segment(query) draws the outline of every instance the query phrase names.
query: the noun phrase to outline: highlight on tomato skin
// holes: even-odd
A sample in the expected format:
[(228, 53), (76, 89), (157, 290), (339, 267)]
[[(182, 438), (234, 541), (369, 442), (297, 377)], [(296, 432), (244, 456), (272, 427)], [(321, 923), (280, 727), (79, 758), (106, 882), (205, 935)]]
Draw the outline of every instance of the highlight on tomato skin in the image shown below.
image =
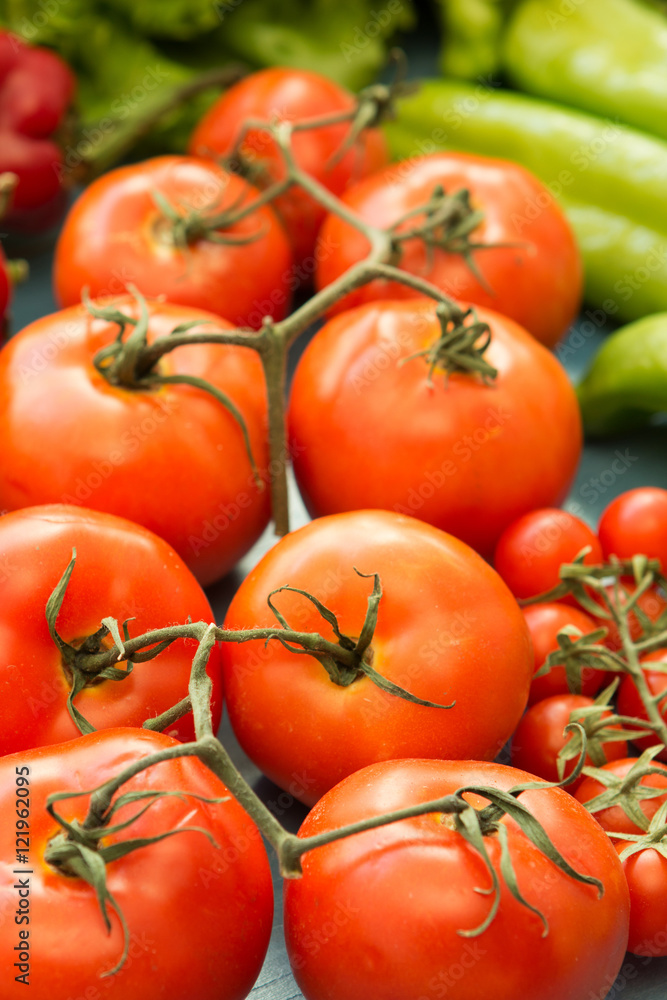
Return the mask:
[[(533, 666), (528, 630), (517, 603), (493, 569), (467, 545), (423, 522), (387, 511), (366, 510), (320, 518), (280, 539), (239, 587), (227, 613), (223, 627), (235, 629), (276, 625), (276, 618), (266, 602), (269, 595), (289, 581), (290, 586), (310, 593), (336, 616), (343, 636), (360, 637), (376, 573), (382, 588), (374, 631), (362, 663), (341, 667), (337, 683), (314, 656), (296, 656), (277, 642), (223, 643), (222, 654), (225, 700), (230, 721), (242, 748), (266, 776), (309, 806), (346, 775), (372, 762), (407, 755), (426, 757), (495, 757), (513, 731), (525, 707)], [(283, 589), (271, 601), (291, 627), (333, 638), (332, 626), (303, 594)], [(389, 681), (432, 705), (418, 705), (379, 687), (363, 670), (363, 661)]]
[[(0, 610), (0, 687), (5, 692), (0, 701), (0, 756), (73, 739), (80, 734), (66, 707), (73, 676), (50, 634), (45, 612), (47, 603), (76, 552), (76, 560), (55, 625), (60, 639), (76, 648), (99, 631), (103, 618), (116, 617), (120, 628), (125, 620), (132, 636), (187, 619), (213, 621), (213, 611), (199, 583), (171, 546), (144, 527), (107, 513), (65, 505), (46, 505), (5, 513), (0, 519), (0, 566), (6, 578)], [(75, 698), (74, 705), (95, 729), (137, 726), (169, 709), (187, 695), (193, 657), (198, 645), (193, 641), (178, 640), (149, 662), (139, 663), (121, 680), (92, 678)], [(212, 723), (217, 730), (222, 714), (222, 687), (220, 651), (214, 646), (206, 669), (212, 682)], [(167, 734), (183, 742), (195, 739), (193, 716), (189, 713), (167, 728)], [(99, 642), (101, 650), (111, 647), (110, 637)]]
[[(174, 829), (180, 832), (107, 863), (107, 886), (127, 921), (129, 953), (123, 966), (111, 976), (123, 953), (124, 935), (118, 914), (108, 905), (111, 928), (108, 932), (94, 888), (81, 879), (64, 874), (44, 861), (45, 852), (60, 828), (44, 807), (48, 794), (92, 789), (147, 755), (179, 745), (165, 734), (124, 727), (97, 732), (68, 742), (0, 757), (0, 813), (14, 817), (19, 786), (29, 788), (30, 873), (18, 876), (6, 861), (0, 868), (0, 912), (13, 916), (0, 922), (0, 963), (3, 999), (26, 995), (38, 1000), (67, 1000), (94, 995), (123, 1000), (170, 996), (195, 1000), (245, 1000), (257, 979), (268, 949), (273, 915), (273, 891), (268, 857), (256, 826), (219, 779), (195, 757), (171, 759), (140, 772), (123, 786), (121, 792), (178, 791), (184, 795), (160, 797), (126, 829), (103, 838), (103, 846), (135, 838), (154, 837)], [(29, 879), (29, 990), (15, 980), (20, 926), (12, 919), (18, 903), (17, 878)], [(60, 801), (56, 808), (65, 819), (84, 821), (91, 799), (85, 796)], [(15, 823), (0, 823), (0, 856), (11, 861), (17, 856)], [(139, 812), (146, 800), (120, 806), (115, 816), (120, 823)], [(203, 803), (196, 796), (224, 801)]]
[[(0, 509), (11, 510), (47, 503), (83, 505), (121, 516), (147, 527), (172, 545), (203, 586), (215, 581), (231, 569), (261, 535), (269, 520), (267, 405), (261, 362), (254, 351), (235, 345), (197, 344), (183, 346), (162, 357), (152, 373), (159, 382), (150, 386), (132, 372), (127, 385), (112, 384), (95, 366), (94, 358), (118, 338), (119, 324), (92, 316), (83, 303), (34, 321), (13, 337), (0, 353), (0, 438), (4, 447), (0, 468)], [(148, 299), (148, 345), (169, 334), (182, 323), (201, 321), (191, 332), (231, 328), (227, 322), (209, 312)], [(250, 450), (258, 468), (255, 475), (239, 421), (212, 394), (192, 385), (159, 383), (160, 376), (205, 379), (234, 403), (247, 426)], [(135, 297), (119, 296), (95, 304), (119, 310), (136, 321), (141, 313)]]
[[(291, 968), (306, 1000), (394, 1000), (398, 997), (446, 996), (455, 1000), (518, 1000), (603, 999), (613, 983), (626, 953), (629, 911), (628, 890), (617, 855), (604, 831), (574, 798), (561, 789), (524, 792), (520, 797), (575, 869), (602, 879), (605, 888), (601, 898), (594, 886), (575, 883), (531, 847), (511, 820), (507, 822), (509, 846), (518, 886), (525, 899), (544, 914), (550, 928), (546, 937), (540, 916), (519, 904), (503, 887), (497, 915), (483, 932), (467, 939), (459, 934), (477, 928), (488, 915), (492, 897), (479, 891), (492, 888), (488, 872), (476, 851), (452, 829), (451, 817), (428, 814), (364, 832), (304, 854), (302, 879), (287, 881), (284, 892), (284, 927)], [(304, 838), (392, 810), (435, 799), (468, 785), (484, 785), (506, 790), (536, 776), (498, 764), (484, 762), (410, 759), (377, 763), (355, 773), (332, 788), (308, 814), (298, 834)], [(483, 841), (498, 872), (499, 839), (494, 834)], [(481, 807), (485, 800), (473, 795), (465, 796)]]
[(560, 361), (511, 320), (483, 308), (474, 309), (474, 317), (490, 326), (490, 344), (482, 356), (499, 374), (486, 385), (476, 371), (445, 371), (444, 362), (433, 367), (425, 355), (443, 336), (434, 301), (424, 299), (372, 302), (333, 317), (317, 332), (300, 358), (292, 384), (288, 412), (288, 430), (296, 481), (311, 517), (373, 507), (415, 516), (465, 541), (489, 560), (504, 529), (524, 513), (563, 503), (575, 475), (582, 447), (581, 415), (574, 390)]

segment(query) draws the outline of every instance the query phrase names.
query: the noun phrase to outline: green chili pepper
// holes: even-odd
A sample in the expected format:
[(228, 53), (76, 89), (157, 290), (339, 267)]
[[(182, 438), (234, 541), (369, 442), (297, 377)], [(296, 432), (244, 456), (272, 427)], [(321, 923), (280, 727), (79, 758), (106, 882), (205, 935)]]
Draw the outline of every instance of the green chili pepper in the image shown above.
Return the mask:
[(502, 56), (502, 38), (508, 7), (512, 0), (436, 0), (443, 26), (443, 41), (440, 54), (440, 69), (447, 76), (473, 80), (480, 76), (496, 72), (500, 69)]
[[(394, 156), (405, 158), (446, 148), (507, 159), (520, 163), (537, 175), (563, 206), (577, 236), (585, 265), (586, 299), (609, 314), (629, 321), (667, 308), (667, 143), (618, 124), (513, 93), (497, 91), (492, 84), (469, 85), (437, 80), (424, 82), (418, 94), (401, 101), (397, 120), (385, 127)], [(523, 214), (516, 217), (517, 229), (539, 215), (542, 207), (538, 201), (527, 203)]]
[(600, 436), (649, 425), (654, 414), (667, 413), (667, 312), (645, 317), (645, 318), (621, 328), (606, 339), (596, 356), (587, 374), (577, 389), (586, 433), (592, 436)]
[(517, 9), (506, 31), (504, 47), (504, 68), (520, 90), (607, 116), (617, 116), (624, 122), (667, 139), (667, 19), (660, 13), (633, 0), (524, 0)]

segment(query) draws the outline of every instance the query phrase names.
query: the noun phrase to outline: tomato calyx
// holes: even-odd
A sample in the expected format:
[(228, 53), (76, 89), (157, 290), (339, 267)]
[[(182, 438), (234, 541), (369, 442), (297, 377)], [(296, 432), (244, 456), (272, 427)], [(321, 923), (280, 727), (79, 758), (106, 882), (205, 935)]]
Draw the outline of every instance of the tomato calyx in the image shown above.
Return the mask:
[[(257, 488), (262, 491), (265, 487), (254, 459), (247, 426), (243, 416), (230, 397), (208, 381), (197, 376), (186, 374), (167, 375), (159, 371), (159, 359), (164, 354), (188, 342), (190, 330), (202, 324), (200, 319), (178, 324), (167, 337), (160, 338), (157, 351), (151, 351), (148, 341), (149, 314), (146, 300), (133, 285), (128, 285), (128, 290), (138, 302), (140, 311), (139, 319), (135, 319), (112, 306), (107, 307), (95, 305), (84, 290), (82, 300), (92, 316), (118, 325), (120, 331), (112, 342), (97, 352), (93, 359), (94, 366), (109, 384), (135, 391), (154, 391), (165, 385), (190, 385), (208, 393), (230, 413), (237, 423), (240, 429)], [(217, 334), (222, 343), (238, 342), (238, 339), (228, 338), (223, 334)], [(206, 341), (216, 341), (216, 333), (203, 335)], [(127, 326), (132, 327), (130, 335), (125, 338)]]
[[(615, 678), (612, 683), (599, 694), (590, 706), (579, 707), (570, 712), (570, 724), (566, 729), (570, 729), (570, 738), (558, 753), (557, 762), (558, 776), (562, 779), (568, 761), (580, 758), (584, 745), (594, 765), (600, 768), (608, 761), (603, 745), (613, 742), (623, 742), (645, 736), (647, 732), (654, 731), (654, 724), (631, 717), (614, 714), (611, 702), (619, 684), (619, 678)], [(578, 722), (578, 726), (571, 725)]]
[(312, 603), (322, 617), (333, 629), (338, 645), (328, 643), (325, 650), (304, 643), (303, 637), (298, 640), (300, 648), (277, 631), (274, 636), (290, 652), (314, 656), (326, 670), (331, 681), (338, 686), (347, 687), (362, 677), (367, 677), (383, 691), (422, 706), (446, 709), (454, 707), (454, 701), (449, 705), (441, 705), (418, 697), (387, 679), (373, 668), (371, 643), (377, 623), (378, 609), (382, 594), (382, 589), (379, 574), (363, 574), (353, 566), (354, 572), (361, 578), (373, 578), (373, 590), (369, 597), (366, 614), (359, 637), (355, 639), (342, 632), (336, 615), (308, 591), (289, 586), (278, 587), (268, 595), (267, 604), (284, 630), (289, 630), (289, 625), (285, 618), (274, 605), (272, 598), (277, 594), (284, 591), (300, 594)]
[(489, 325), (485, 322), (478, 320), (475, 310), (471, 307), (464, 311), (460, 309), (452, 308), (443, 302), (436, 305), (436, 313), (441, 329), (441, 336), (432, 345), (401, 360), (400, 365), (416, 358), (423, 357), (428, 364), (428, 383), (432, 384), (434, 370), (439, 369), (444, 371), (446, 381), (451, 373), (478, 374), (485, 385), (491, 385), (498, 375), (498, 371), (483, 357), (491, 342), (491, 331)]
[[(585, 766), (582, 771), (583, 774), (594, 779), (605, 787), (604, 791), (583, 803), (586, 809), (593, 814), (618, 806), (633, 824), (647, 832), (651, 823), (641, 807), (642, 801), (665, 796), (665, 788), (641, 783), (644, 778), (655, 775), (665, 778), (665, 768), (652, 766), (652, 761), (662, 748), (659, 744), (645, 750), (623, 777), (603, 768)], [(625, 832), (623, 838), (628, 839)]]
[(217, 212), (185, 207), (182, 212), (167, 200), (161, 192), (154, 189), (151, 196), (161, 213), (153, 227), (153, 233), (158, 242), (185, 249), (201, 240), (231, 246), (243, 246), (255, 242), (266, 235), (266, 227), (261, 225), (256, 231), (243, 235), (235, 234), (230, 231), (235, 224), (257, 209), (267, 199), (259, 198), (251, 205), (241, 209), (240, 206), (245, 196), (245, 192), (241, 192), (230, 205)]
[[(123, 932), (123, 951), (118, 963), (111, 969), (102, 973), (102, 978), (119, 972), (127, 957), (130, 941), (130, 932), (122, 910), (107, 886), (107, 864), (138, 850), (182, 832), (199, 832), (208, 838), (215, 848), (219, 847), (210, 832), (199, 826), (182, 826), (148, 837), (130, 839), (104, 844), (103, 840), (128, 828), (157, 801), (166, 797), (192, 798), (205, 803), (222, 803), (230, 797), (208, 798), (191, 792), (160, 790), (127, 793), (110, 800), (116, 782), (111, 782), (92, 791), (55, 793), (47, 796), (46, 809), (63, 830), (47, 843), (44, 854), (44, 861), (62, 876), (82, 879), (94, 889), (108, 934), (112, 929), (109, 909), (113, 910), (119, 918)], [(91, 807), (83, 823), (75, 819), (68, 821), (56, 811), (55, 804), (63, 799), (91, 795)], [(137, 803), (141, 807), (131, 817), (113, 825), (111, 821), (119, 809)], [(130, 767), (124, 780), (128, 780), (137, 770)], [(167, 759), (163, 753), (159, 759)]]
[(603, 627), (585, 634), (573, 625), (566, 625), (556, 636), (558, 649), (548, 654), (543, 664), (534, 674), (534, 678), (545, 676), (554, 668), (563, 667), (570, 693), (582, 694), (582, 673), (588, 669), (612, 670), (616, 667), (613, 655), (602, 643), (609, 631)]
[(629, 841), (628, 845), (619, 852), (620, 860), (624, 861), (633, 855), (648, 849), (654, 849), (667, 860), (667, 801), (660, 807), (650, 821), (644, 834), (619, 833), (608, 830), (608, 836), (614, 840)]

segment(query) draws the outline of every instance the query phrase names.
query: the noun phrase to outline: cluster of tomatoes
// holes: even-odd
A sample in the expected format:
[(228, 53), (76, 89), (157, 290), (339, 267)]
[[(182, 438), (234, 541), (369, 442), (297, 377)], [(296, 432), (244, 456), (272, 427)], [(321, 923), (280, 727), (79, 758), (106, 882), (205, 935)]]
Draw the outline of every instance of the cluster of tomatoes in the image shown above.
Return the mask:
[[(286, 448), (313, 522), (279, 540), (240, 586), (225, 617), (225, 630), (284, 629), (337, 643), (341, 656), (309, 655), (293, 641), (219, 642), (209, 656), (211, 725), (218, 729), (224, 699), (235, 733), (248, 756), (289, 795), (313, 807), (299, 835), (312, 836), (467, 789), (466, 801), (484, 813), (484, 787), (504, 794), (539, 775), (556, 784), (563, 725), (606, 684), (604, 671), (583, 671), (580, 693), (570, 693), (563, 666), (533, 678), (566, 627), (593, 633), (599, 622), (571, 603), (517, 604), (558, 585), (558, 568), (589, 548), (586, 565), (642, 553), (667, 565), (665, 491), (630, 493), (605, 513), (598, 535), (559, 509), (573, 479), (582, 447), (577, 397), (551, 348), (580, 306), (581, 266), (569, 225), (550, 198), (537, 219), (522, 214), (543, 187), (517, 165), (452, 154), (425, 155), (389, 167), (381, 132), (371, 119), (357, 132), (353, 97), (315, 74), (270, 70), (247, 77), (224, 95), (194, 132), (189, 156), (166, 156), (112, 171), (85, 189), (65, 220), (56, 253), (53, 285), (62, 310), (19, 331), (0, 351), (0, 578), (2, 585), (1, 811), (14, 818), (1, 836), (0, 945), (10, 997), (29, 981), (40, 1000), (173, 993), (199, 1000), (242, 1000), (251, 990), (268, 948), (273, 906), (271, 875), (258, 827), (192, 749), (198, 737), (188, 706), (157, 732), (140, 728), (185, 698), (196, 641), (179, 637), (154, 657), (85, 673), (95, 656), (167, 625), (213, 618), (203, 588), (231, 569), (260, 536), (271, 518), (269, 482), (276, 475), (269, 361), (252, 343), (290, 313), (292, 295), (312, 278), (328, 317), (299, 360), (285, 419)], [(603, 1000), (630, 943), (641, 955), (664, 952), (609, 837), (568, 790), (547, 786), (517, 794), (553, 846), (546, 855), (508, 813), (477, 843), (465, 839), (452, 815), (426, 812), (310, 850), (285, 893), (285, 935), (294, 974), (307, 1000), (416, 1000), (428, 996)], [(43, 857), (60, 828), (45, 800), (56, 791), (74, 795), (57, 811), (86, 828), (90, 791), (139, 760), (171, 748), (175, 756), (129, 778), (112, 826), (96, 835), (108, 846), (159, 840), (108, 862), (104, 894)], [(531, 749), (530, 712), (569, 697), (547, 750)], [(377, 233), (391, 234), (391, 254), (363, 284), (345, 285), (345, 275), (368, 257)], [(29, 858), (32, 907), (19, 906), (12, 859)], [(661, 620), (665, 597), (657, 587), (644, 593), (636, 625)], [(653, 823), (661, 819), (661, 799), (648, 797), (637, 808)], [(493, 762), (514, 732), (513, 767)], [(312, 182), (291, 184), (296, 168)], [(624, 864), (639, 869), (646, 850)], [(641, 700), (622, 714), (641, 716)], [(414, 281), (396, 280), (396, 264)]]

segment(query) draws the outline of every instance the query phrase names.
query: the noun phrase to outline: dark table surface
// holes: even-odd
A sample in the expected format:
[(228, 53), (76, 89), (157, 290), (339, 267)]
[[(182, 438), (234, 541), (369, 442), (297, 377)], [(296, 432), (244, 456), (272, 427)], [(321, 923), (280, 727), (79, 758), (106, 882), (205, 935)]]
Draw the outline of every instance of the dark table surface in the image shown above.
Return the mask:
[[(586, 444), (578, 474), (565, 506), (594, 527), (602, 510), (618, 494), (639, 485), (667, 486), (667, 427), (658, 427), (650, 431), (618, 437), (608, 442)], [(258, 981), (250, 996), (255, 1000), (291, 1000), (302, 996), (291, 974), (282, 936), (281, 881), (271, 852), (274, 878), (276, 909), (270, 949)], [(618, 978), (606, 1000), (667, 1000), (667, 959), (646, 959), (628, 954)], [(15, 332), (34, 319), (56, 310), (50, 288), (51, 248), (45, 247), (30, 259), (31, 276), (27, 284), (16, 291), (11, 327)], [(244, 776), (267, 803), (276, 803), (283, 823), (295, 831), (306, 814), (305, 807), (293, 801), (265, 778), (242, 752), (226, 719), (221, 726), (220, 736)], [(207, 591), (218, 622), (222, 622), (229, 601), (243, 578), (276, 540), (270, 528), (232, 573)], [(579, 378), (602, 341), (606, 331), (597, 329), (592, 333), (579, 322), (556, 352), (575, 381)], [(416, 44), (418, 49), (417, 66), (423, 75), (436, 72), (434, 50), (422, 34)], [(299, 526), (309, 519), (295, 486), (291, 481), (291, 509), (293, 526)], [(307, 341), (304, 337), (291, 358), (291, 368)]]

